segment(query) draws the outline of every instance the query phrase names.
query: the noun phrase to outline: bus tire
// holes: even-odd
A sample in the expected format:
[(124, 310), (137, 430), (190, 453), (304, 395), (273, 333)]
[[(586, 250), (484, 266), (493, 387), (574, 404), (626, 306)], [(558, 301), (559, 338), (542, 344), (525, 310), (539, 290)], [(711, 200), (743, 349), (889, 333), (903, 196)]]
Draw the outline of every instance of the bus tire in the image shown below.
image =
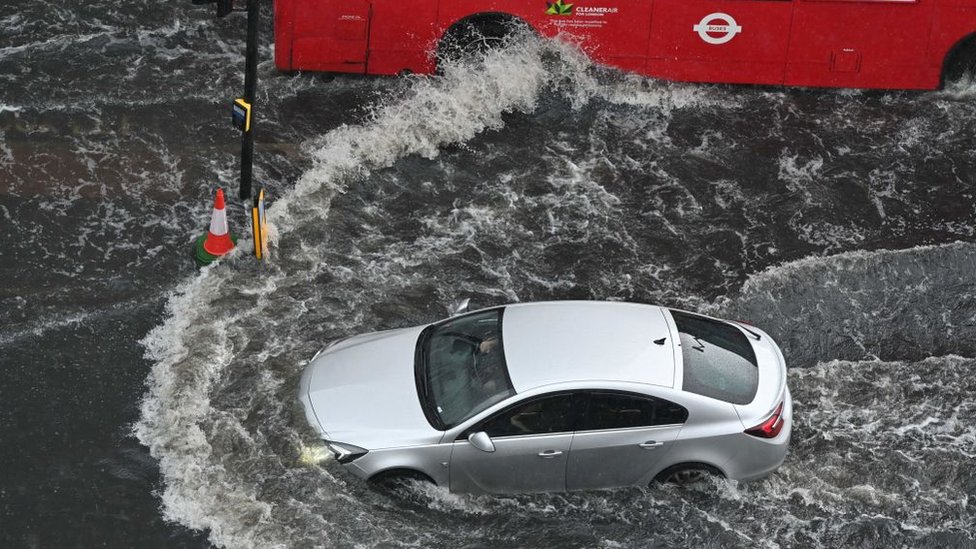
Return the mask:
[(489, 51), (504, 46), (506, 42), (519, 31), (528, 28), (527, 24), (514, 16), (498, 13), (475, 14), (459, 21), (450, 27), (444, 34), (438, 45), (437, 56), (439, 68), (444, 61), (453, 62), (468, 60), (483, 55)]
[(958, 82), (968, 75), (971, 76), (976, 76), (976, 32), (961, 40), (951, 48), (944, 61), (942, 75), (942, 85)]

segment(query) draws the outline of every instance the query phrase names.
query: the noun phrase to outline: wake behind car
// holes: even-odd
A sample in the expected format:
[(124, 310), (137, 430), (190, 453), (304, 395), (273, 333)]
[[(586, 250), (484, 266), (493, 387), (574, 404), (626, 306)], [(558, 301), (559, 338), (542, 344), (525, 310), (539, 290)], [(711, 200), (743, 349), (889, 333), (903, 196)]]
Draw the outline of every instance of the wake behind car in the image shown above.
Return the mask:
[(783, 355), (769, 336), (757, 328), (682, 311), (644, 304), (569, 301), (517, 304), (481, 310), (429, 325), (361, 335), (332, 343), (315, 356), (302, 374), (299, 395), (308, 419), (339, 462), (356, 476), (376, 482), (405, 477), (424, 479), (459, 493), (504, 493), (590, 489), (647, 485), (653, 481), (680, 480), (708, 473), (746, 482), (773, 473), (785, 459), (791, 432), (792, 407)]

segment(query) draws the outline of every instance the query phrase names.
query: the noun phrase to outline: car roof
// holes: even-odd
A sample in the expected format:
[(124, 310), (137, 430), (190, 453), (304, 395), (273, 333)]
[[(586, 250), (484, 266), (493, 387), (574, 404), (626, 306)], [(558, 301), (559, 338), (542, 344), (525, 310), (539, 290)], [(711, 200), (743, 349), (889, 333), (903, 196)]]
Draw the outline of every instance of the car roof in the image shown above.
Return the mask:
[[(510, 377), (515, 390), (519, 393), (553, 383), (588, 381), (623, 381), (673, 387), (675, 380), (675, 358), (665, 311), (661, 307), (631, 303), (580, 301), (562, 301), (510, 305), (505, 308), (503, 323), (503, 344)], [(662, 345), (653, 342), (665, 338)]]

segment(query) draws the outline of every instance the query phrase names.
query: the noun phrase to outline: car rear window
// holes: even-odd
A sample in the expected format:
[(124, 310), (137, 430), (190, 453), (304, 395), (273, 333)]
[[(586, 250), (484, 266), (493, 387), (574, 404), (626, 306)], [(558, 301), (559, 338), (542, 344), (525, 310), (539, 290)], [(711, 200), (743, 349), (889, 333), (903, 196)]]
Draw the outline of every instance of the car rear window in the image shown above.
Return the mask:
[(678, 328), (683, 359), (683, 390), (735, 404), (747, 404), (754, 399), (758, 386), (758, 366), (756, 356), (749, 341), (740, 329), (730, 324), (689, 313), (671, 310), (672, 315)]

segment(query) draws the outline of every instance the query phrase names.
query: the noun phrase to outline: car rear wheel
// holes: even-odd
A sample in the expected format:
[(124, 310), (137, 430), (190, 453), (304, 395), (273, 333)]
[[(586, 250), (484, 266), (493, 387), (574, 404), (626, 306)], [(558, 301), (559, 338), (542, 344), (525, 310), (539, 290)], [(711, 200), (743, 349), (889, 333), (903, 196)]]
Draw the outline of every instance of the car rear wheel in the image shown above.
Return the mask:
[(680, 486), (686, 486), (698, 483), (709, 478), (716, 477), (722, 478), (724, 475), (721, 471), (714, 467), (706, 464), (696, 463), (674, 465), (664, 470), (655, 477), (655, 483), (659, 483), (672, 484)]

